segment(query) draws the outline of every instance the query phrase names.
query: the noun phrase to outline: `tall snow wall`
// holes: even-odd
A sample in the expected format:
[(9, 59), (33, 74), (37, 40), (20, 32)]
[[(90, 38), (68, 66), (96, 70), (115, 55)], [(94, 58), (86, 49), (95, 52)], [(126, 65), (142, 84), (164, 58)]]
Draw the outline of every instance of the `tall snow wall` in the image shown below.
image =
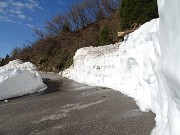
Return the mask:
[[(159, 71), (157, 71), (158, 75), (158, 89), (156, 97), (155, 96), (154, 101), (156, 101), (155, 107), (156, 117), (156, 121), (160, 121), (159, 122), (153, 132), (157, 134), (161, 133), (163, 135), (180, 135), (180, 130), (179, 126), (180, 120), (180, 35), (180, 14), (179, 16), (180, 10), (180, 1), (176, 0), (158, 0), (158, 6), (160, 19), (159, 22), (159, 41), (161, 52), (160, 62), (159, 66)], [(157, 115), (157, 111), (158, 113), (160, 115)]]
[(159, 15), (161, 19), (153, 20), (143, 25), (136, 31), (126, 36), (124, 42), (106, 46), (93, 48), (93, 47), (82, 48), (77, 51), (74, 57), (74, 64), (68, 69), (63, 72), (63, 76), (74, 80), (78, 82), (90, 85), (103, 86), (109, 87), (119, 91), (135, 99), (137, 104), (142, 111), (150, 110), (156, 114), (156, 125), (151, 134), (154, 135), (180, 135), (180, 130), (179, 126), (180, 120), (180, 70), (178, 70), (180, 66), (180, 15), (179, 17), (180, 9), (180, 1), (174, 0), (158, 0)]
[[(155, 19), (142, 25), (139, 29), (125, 37), (124, 42), (111, 45), (96, 47), (87, 47), (79, 49), (76, 53), (74, 57), (74, 63), (69, 69), (65, 70), (62, 74), (63, 76), (74, 80), (77, 82), (88, 84), (88, 85), (108, 87), (121, 92), (135, 99), (137, 104), (142, 111), (146, 111), (151, 110), (156, 113), (156, 108), (154, 108), (154, 104), (153, 99), (156, 98), (158, 76), (157, 78), (155, 71), (159, 68), (158, 64), (160, 56), (160, 49), (158, 39), (159, 19)], [(161, 119), (158, 119), (158, 123), (161, 123)], [(160, 130), (157, 127), (155, 131)], [(161, 115), (159, 111), (157, 115)], [(158, 124), (161, 126), (163, 124)]]

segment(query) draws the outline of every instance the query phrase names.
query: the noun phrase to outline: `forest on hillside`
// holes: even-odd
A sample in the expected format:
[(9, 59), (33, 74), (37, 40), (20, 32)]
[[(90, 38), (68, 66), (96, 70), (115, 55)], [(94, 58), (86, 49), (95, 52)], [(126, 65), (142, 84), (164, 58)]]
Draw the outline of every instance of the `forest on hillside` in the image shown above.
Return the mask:
[(24, 61), (29, 61), (35, 64), (38, 68), (40, 70), (57, 72), (64, 69), (68, 67), (72, 64), (74, 55), (77, 49), (82, 48), (80, 47), (97, 46), (110, 44), (118, 42), (117, 31), (120, 31), (130, 29), (134, 23), (140, 23), (142, 24), (154, 18), (158, 18), (157, 4), (157, 0), (85, 0), (81, 3), (74, 4), (69, 8), (68, 12), (63, 13), (56, 16), (45, 24), (45, 30), (34, 29), (34, 37), (37, 39), (32, 43), (27, 43), (23, 48), (16, 47), (10, 55), (0, 61), (0, 66), (4, 65), (10, 60), (16, 59), (20, 59)]

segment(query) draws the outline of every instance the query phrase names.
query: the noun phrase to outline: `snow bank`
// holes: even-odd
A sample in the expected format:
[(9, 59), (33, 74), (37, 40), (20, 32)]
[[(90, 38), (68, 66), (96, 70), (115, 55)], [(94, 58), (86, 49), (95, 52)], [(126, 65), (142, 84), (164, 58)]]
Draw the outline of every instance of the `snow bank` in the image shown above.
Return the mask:
[[(158, 134), (159, 132), (163, 135), (180, 135), (180, 129), (179, 125), (180, 121), (180, 70), (180, 15), (179, 17), (180, 10), (180, 1), (176, 0), (158, 0), (158, 6), (160, 18), (159, 36), (159, 40), (161, 51), (160, 63), (159, 72), (158, 90), (156, 93), (156, 97), (154, 98), (155, 106), (155, 111), (159, 114), (156, 118), (159, 123), (158, 122), (155, 130), (154, 128), (154, 134)], [(163, 127), (160, 126), (163, 125)]]
[(152, 102), (151, 95), (152, 89), (156, 88), (156, 77), (154, 73), (156, 66), (157, 61), (159, 58), (160, 53), (160, 49), (158, 43), (157, 33), (158, 27), (158, 19), (147, 23), (142, 26), (134, 32), (126, 36), (124, 42), (106, 46), (98, 47), (89, 47), (78, 49), (74, 57), (74, 64), (68, 69), (63, 72), (63, 76), (74, 80), (78, 82), (83, 83), (90, 85), (101, 86), (112, 88), (121, 92), (129, 96), (134, 98), (142, 111), (146, 111), (152, 108)]
[(2, 67), (0, 67), (0, 100), (24, 95), (30, 93), (38, 92), (43, 90), (46, 89), (46, 85), (45, 84), (44, 85), (40, 76), (36, 70), (36, 67), (32, 64), (30, 62), (22, 63), (23, 62), (19, 60), (15, 60), (10, 62), (8, 62), (10, 63)]
[[(124, 42), (100, 47), (89, 47), (78, 49), (74, 57), (74, 63), (69, 69), (65, 70), (62, 74), (63, 76), (74, 80), (77, 82), (84, 83), (89, 85), (98, 86), (108, 87), (121, 92), (135, 99), (136, 102), (142, 111), (146, 111), (151, 110), (157, 114), (156, 121), (161, 129), (164, 123), (162, 123), (162, 118), (158, 117), (163, 115), (156, 107), (156, 102), (154, 102), (155, 98), (165, 98), (157, 96), (158, 86), (158, 77), (157, 72), (159, 68), (158, 64), (160, 56), (160, 49), (158, 39), (159, 20), (156, 19), (143, 25), (136, 31), (126, 36)], [(159, 132), (159, 128), (158, 128), (152, 132), (156, 133), (157, 129)]]
[(170, 1), (168, 0), (158, 0), (158, 5), (160, 18), (147, 23), (134, 32), (126, 36), (124, 42), (102, 47), (92, 48), (94, 47), (83, 48), (79, 49), (74, 57), (74, 64), (62, 73), (63, 76), (74, 80), (78, 82), (93, 85), (109, 87), (119, 91), (129, 96), (134, 98), (142, 111), (152, 110), (156, 115), (156, 125), (151, 134), (154, 135), (180, 135), (180, 130), (179, 126), (180, 120), (180, 69), (180, 47), (180, 20), (179, 16), (180, 10), (180, 1), (174, 0)]

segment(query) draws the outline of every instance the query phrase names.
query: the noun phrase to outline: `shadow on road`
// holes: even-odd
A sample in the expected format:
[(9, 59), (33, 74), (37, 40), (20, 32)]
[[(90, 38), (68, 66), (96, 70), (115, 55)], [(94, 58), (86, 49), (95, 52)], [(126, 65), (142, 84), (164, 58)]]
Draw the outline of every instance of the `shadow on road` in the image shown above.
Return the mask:
[(61, 91), (60, 87), (62, 86), (63, 82), (60, 80), (52, 80), (48, 78), (43, 78), (44, 85), (45, 83), (47, 87), (47, 89), (41, 92), (37, 93), (38, 95), (42, 95), (52, 93), (59, 91)]

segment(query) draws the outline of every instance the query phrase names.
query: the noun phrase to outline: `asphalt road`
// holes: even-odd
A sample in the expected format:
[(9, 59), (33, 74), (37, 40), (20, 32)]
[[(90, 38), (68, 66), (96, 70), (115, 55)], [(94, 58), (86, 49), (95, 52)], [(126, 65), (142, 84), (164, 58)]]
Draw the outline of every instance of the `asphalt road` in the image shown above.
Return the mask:
[(155, 125), (154, 118), (154, 114), (150, 112), (146, 113), (140, 112), (134, 101), (121, 93), (107, 88), (97, 87), (92, 87), (74, 82), (60, 77), (56, 75), (44, 74), (42, 76), (45, 83), (47, 84), (48, 88), (47, 90), (43, 92), (25, 96), (19, 98), (9, 99), (8, 102), (0, 101), (0, 135), (149, 135), (151, 131)]

